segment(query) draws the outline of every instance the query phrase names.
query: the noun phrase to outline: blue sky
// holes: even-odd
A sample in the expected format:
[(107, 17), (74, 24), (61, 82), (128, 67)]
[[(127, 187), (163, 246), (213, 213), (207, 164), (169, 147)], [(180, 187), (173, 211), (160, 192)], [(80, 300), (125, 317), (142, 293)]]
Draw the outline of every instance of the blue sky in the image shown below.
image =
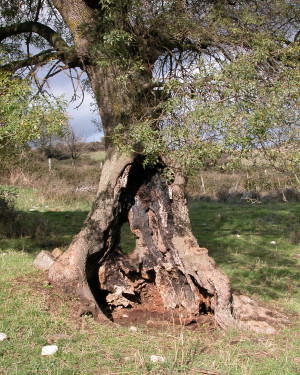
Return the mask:
[[(59, 96), (64, 94), (66, 99), (69, 103), (68, 110), (69, 115), (71, 119), (70, 124), (74, 130), (76, 135), (83, 137), (83, 141), (89, 142), (94, 141), (100, 141), (102, 136), (102, 132), (101, 134), (92, 120), (95, 119), (100, 120), (97, 118), (97, 114), (92, 112), (91, 104), (94, 102), (92, 96), (87, 92), (85, 92), (84, 101), (78, 109), (75, 108), (80, 104), (79, 98), (76, 102), (71, 102), (73, 94), (73, 89), (71, 81), (64, 73), (60, 73), (50, 79), (50, 90), (55, 96)], [(79, 90), (77, 94), (81, 94)]]
[[(50, 91), (56, 96), (64, 95), (69, 104), (68, 109), (68, 113), (70, 117), (70, 125), (74, 130), (76, 135), (82, 137), (83, 141), (88, 142), (101, 140), (103, 134), (101, 134), (92, 120), (96, 118), (99, 122), (99, 117), (92, 112), (91, 105), (94, 101), (91, 95), (87, 91), (85, 93), (83, 102), (77, 110), (76, 107), (80, 104), (81, 100), (79, 98), (76, 102), (71, 102), (74, 92), (71, 80), (66, 73), (62, 72), (47, 80), (50, 87)], [(39, 78), (42, 79), (46, 76), (50, 66), (46, 66), (39, 69), (38, 74)], [(29, 52), (35, 54), (41, 51), (32, 45)], [(87, 78), (86, 74), (82, 73), (81, 79)], [(80, 89), (77, 95), (81, 95)]]

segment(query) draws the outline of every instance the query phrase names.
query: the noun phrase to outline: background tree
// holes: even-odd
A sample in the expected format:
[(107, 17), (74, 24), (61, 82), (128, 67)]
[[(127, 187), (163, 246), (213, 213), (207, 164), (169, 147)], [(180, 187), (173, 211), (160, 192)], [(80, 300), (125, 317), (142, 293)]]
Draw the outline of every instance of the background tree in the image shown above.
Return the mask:
[(84, 150), (84, 143), (82, 137), (75, 134), (75, 131), (71, 128), (69, 128), (69, 130), (65, 140), (65, 144), (73, 162), (76, 160), (83, 154)]
[(65, 111), (66, 103), (60, 98), (50, 101), (40, 95), (35, 94), (28, 79), (24, 79), (20, 76), (12, 75), (11, 73), (0, 71), (0, 88), (1, 86), (0, 100), (0, 165), (3, 169), (7, 168), (13, 164), (13, 160), (19, 159), (22, 153), (28, 146), (28, 142), (32, 142), (38, 138), (48, 138), (58, 134), (62, 135), (68, 121), (68, 119)]
[[(224, 149), (228, 152), (246, 151), (257, 147), (274, 152), (273, 140), (277, 139), (280, 146), (292, 146), (298, 131), (297, 82), (295, 78), (299, 77), (299, 18), (297, 2), (283, 1), (170, 0), (166, 1), (124, 0), (42, 0), (25, 2), (13, 0), (9, 8), (3, 2), (0, 35), (4, 50), (13, 60), (1, 67), (12, 72), (27, 68), (29, 75), (34, 77), (38, 67), (50, 63), (50, 69), (42, 83), (60, 71), (78, 67), (86, 72), (99, 109), (105, 138), (106, 158), (95, 203), (80, 233), (74, 239), (68, 250), (50, 269), (49, 279), (55, 286), (78, 296), (95, 315), (105, 317), (98, 307), (105, 305), (109, 314), (115, 307), (130, 306), (142, 302), (144, 293), (152, 288), (158, 292), (165, 307), (182, 309), (189, 316), (196, 316), (201, 312), (214, 312), (217, 321), (223, 328), (235, 324), (244, 317), (239, 305), (247, 300), (232, 295), (228, 278), (207, 255), (207, 250), (199, 247), (191, 231), (184, 195), (185, 171), (204, 158), (215, 159)], [(135, 251), (129, 255), (124, 255), (119, 247), (121, 225), (127, 221), (137, 238)], [(41, 50), (34, 55), (30, 55), (30, 44)], [(27, 51), (20, 49), (25, 43)]]

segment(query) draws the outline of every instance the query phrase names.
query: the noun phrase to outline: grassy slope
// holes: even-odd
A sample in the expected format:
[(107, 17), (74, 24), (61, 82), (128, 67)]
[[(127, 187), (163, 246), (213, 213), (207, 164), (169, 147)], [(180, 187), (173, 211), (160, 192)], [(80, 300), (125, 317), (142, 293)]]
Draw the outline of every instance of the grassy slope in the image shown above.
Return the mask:
[[(31, 230), (31, 238), (1, 239), (0, 244), (0, 332), (6, 332), (11, 339), (0, 343), (0, 374), (197, 374), (207, 370), (213, 373), (254, 375), (261, 374), (296, 374), (300, 362), (299, 341), (296, 317), (292, 315), (292, 325), (280, 330), (276, 336), (266, 337), (244, 332), (224, 331), (204, 325), (200, 330), (192, 331), (187, 328), (175, 329), (172, 325), (156, 330), (141, 326), (136, 333), (125, 327), (113, 327), (97, 323), (89, 317), (78, 318), (74, 313), (77, 301), (59, 295), (48, 286), (46, 274), (34, 268), (32, 263), (36, 254), (43, 248), (51, 249), (57, 245), (64, 248), (79, 229), (88, 211), (87, 203), (74, 208), (40, 201), (32, 190), (22, 190), (17, 201), (28, 226), (34, 228), (39, 224), (40, 230)], [(245, 205), (226, 205), (194, 201), (189, 205), (192, 225), (200, 244), (208, 248), (212, 256), (231, 278), (234, 290), (253, 295), (265, 301), (269, 305), (291, 314), (299, 311), (300, 301), (297, 285), (299, 278), (296, 267), (299, 259), (299, 238), (300, 204), (277, 204), (257, 206)], [(40, 357), (41, 347), (47, 344), (46, 336), (64, 332), (71, 338), (58, 341), (59, 351), (52, 357)], [(166, 363), (155, 364), (150, 361), (151, 354), (166, 356)], [(132, 247), (130, 235), (125, 236), (125, 246)], [(234, 229), (241, 231), (240, 237), (233, 233)], [(29, 211), (35, 205), (37, 212)]]

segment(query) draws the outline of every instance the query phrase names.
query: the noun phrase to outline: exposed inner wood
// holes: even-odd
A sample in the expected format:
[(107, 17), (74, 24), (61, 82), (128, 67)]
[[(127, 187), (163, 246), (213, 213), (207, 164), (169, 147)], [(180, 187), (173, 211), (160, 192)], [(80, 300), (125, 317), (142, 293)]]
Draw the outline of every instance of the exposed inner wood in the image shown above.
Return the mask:
[[(175, 233), (183, 230), (188, 224), (182, 216), (182, 223), (174, 223), (173, 209), (178, 209), (173, 201), (177, 198), (175, 184), (173, 187), (175, 194), (173, 194), (172, 186), (168, 186), (162, 179), (161, 174), (163, 167), (149, 168), (144, 169), (141, 164), (133, 164), (125, 169), (116, 186), (114, 194), (118, 197), (115, 209), (117, 214), (112, 235), (117, 240), (100, 262), (99, 273), (99, 285), (101, 290), (107, 292), (106, 301), (111, 310), (129, 307), (145, 302), (145, 297), (151, 287), (153, 293), (160, 296), (162, 305), (167, 309), (184, 308), (185, 313), (195, 315), (212, 311), (213, 295), (206, 290), (193, 275), (188, 274), (178, 252)], [(136, 243), (135, 250), (129, 254), (124, 254), (119, 246), (120, 233), (121, 225), (128, 219), (132, 231), (136, 237)]]

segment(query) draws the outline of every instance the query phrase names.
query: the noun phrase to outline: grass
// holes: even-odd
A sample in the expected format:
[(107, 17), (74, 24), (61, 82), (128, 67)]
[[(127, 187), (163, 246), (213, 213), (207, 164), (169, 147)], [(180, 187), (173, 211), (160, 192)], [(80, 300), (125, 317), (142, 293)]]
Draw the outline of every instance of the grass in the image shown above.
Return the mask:
[[(116, 326), (100, 323), (87, 316), (80, 317), (76, 315), (77, 301), (68, 296), (59, 295), (47, 284), (47, 274), (34, 268), (33, 261), (37, 253), (42, 249), (52, 250), (56, 245), (64, 249), (79, 230), (89, 209), (89, 204), (77, 202), (75, 208), (63, 202), (58, 205), (55, 201), (40, 199), (38, 191), (33, 189), (17, 189), (17, 208), (21, 213), (23, 222), (32, 229), (30, 233), (19, 238), (0, 238), (0, 332), (5, 332), (10, 338), (0, 343), (0, 374), (139, 374), (200, 374), (204, 371), (224, 375), (292, 375), (298, 373), (300, 363), (299, 340), (299, 325), (295, 314), (300, 310), (299, 285), (299, 238), (300, 204), (233, 205), (190, 201), (190, 214), (193, 230), (201, 246), (207, 247), (211, 255), (230, 277), (233, 289), (251, 295), (267, 304), (290, 315), (291, 324), (278, 330), (277, 335), (265, 336), (246, 332), (226, 331), (204, 324), (201, 329), (193, 330), (187, 327), (175, 327), (171, 324), (159, 326), (155, 329), (139, 325), (137, 332), (130, 331), (128, 327)], [(65, 333), (67, 338), (57, 341), (58, 351), (53, 357), (41, 357), (41, 350), (51, 335)], [(129, 252), (133, 245), (128, 229), (124, 226), (123, 247)], [(153, 363), (149, 359), (152, 354), (166, 357), (164, 363)], [(41, 225), (40, 232), (36, 232), (37, 224)]]
[(289, 305), (295, 311), (300, 308), (296, 304), (294, 308), (291, 302), (299, 298), (299, 286), (300, 274), (299, 270), (300, 244), (300, 204), (271, 203), (262, 205), (242, 205), (195, 202), (190, 203), (190, 215), (193, 231), (201, 246), (208, 248), (211, 255), (228, 275), (235, 291), (257, 296), (265, 301), (278, 300), (285, 306), (288, 299)]
[(105, 156), (105, 152), (103, 151), (97, 151), (95, 152), (89, 153), (88, 155), (90, 158), (99, 162), (104, 162)]

